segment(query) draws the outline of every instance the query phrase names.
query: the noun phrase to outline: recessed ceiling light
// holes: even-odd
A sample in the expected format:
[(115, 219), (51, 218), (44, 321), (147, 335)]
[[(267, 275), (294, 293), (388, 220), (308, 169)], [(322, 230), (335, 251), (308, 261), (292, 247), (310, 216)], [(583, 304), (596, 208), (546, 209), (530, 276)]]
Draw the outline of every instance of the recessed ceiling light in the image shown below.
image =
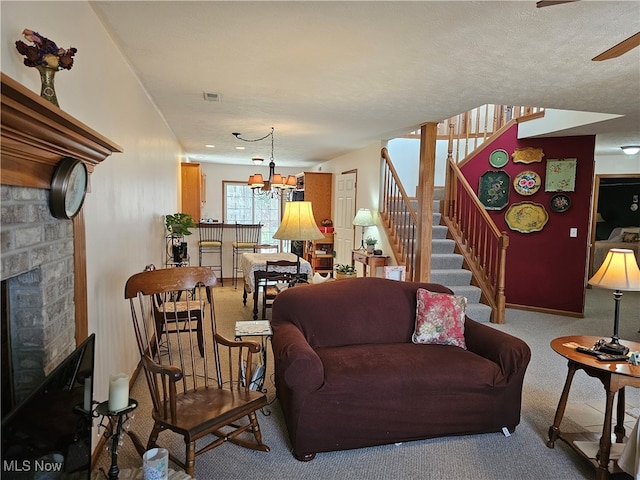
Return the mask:
[(206, 144), (205, 147), (208, 148), (215, 148), (215, 145), (211, 144)]
[(640, 146), (636, 145), (632, 145), (628, 146), (622, 146), (621, 148), (625, 154), (629, 155), (633, 155), (639, 152), (640, 152)]
[(246, 148), (243, 146), (236, 146), (235, 149), (238, 150), (243, 150)]

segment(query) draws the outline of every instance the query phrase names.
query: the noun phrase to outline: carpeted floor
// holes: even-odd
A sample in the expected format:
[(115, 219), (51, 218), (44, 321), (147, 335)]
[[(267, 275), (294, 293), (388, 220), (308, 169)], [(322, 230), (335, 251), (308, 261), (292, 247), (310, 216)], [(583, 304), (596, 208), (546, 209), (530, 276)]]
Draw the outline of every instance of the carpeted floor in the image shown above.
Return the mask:
[[(547, 448), (545, 444), (566, 375), (566, 360), (552, 351), (549, 344), (553, 338), (564, 335), (583, 334), (607, 337), (612, 333), (614, 305), (612, 292), (608, 290), (588, 289), (584, 319), (508, 309), (505, 324), (491, 326), (522, 338), (531, 346), (532, 358), (524, 382), (521, 423), (511, 437), (496, 433), (470, 436), (449, 437), (339, 452), (319, 453), (313, 461), (305, 463), (295, 460), (291, 454), (283, 418), (275, 394), (272, 378), (272, 359), (269, 358), (267, 386), (269, 399), (273, 401), (267, 412), (258, 415), (264, 439), (271, 449), (268, 453), (250, 451), (230, 444), (223, 445), (196, 459), (196, 478), (203, 480), (259, 478), (278, 479), (341, 479), (347, 480), (390, 479), (509, 479), (534, 480), (547, 479), (562, 480), (595, 478), (591, 465), (559, 441), (554, 449)], [(574, 379), (566, 415), (562, 425), (563, 431), (581, 431), (584, 427), (598, 431), (599, 407), (604, 404), (604, 390), (599, 381), (578, 372)], [(242, 290), (224, 287), (214, 290), (219, 332), (233, 339), (234, 321), (251, 319), (251, 305), (242, 305)], [(621, 309), (620, 337), (640, 342), (640, 292), (624, 293)], [(130, 428), (146, 440), (151, 427), (149, 397), (142, 375), (133, 387), (131, 394), (140, 404)], [(142, 460), (136, 453), (129, 438), (125, 437), (119, 452), (119, 468), (124, 469), (139, 468)], [(627, 389), (626, 399), (629, 413), (636, 416), (640, 406), (640, 395), (637, 389)], [(184, 452), (182, 438), (165, 431), (160, 438), (174, 452)], [(94, 470), (94, 478), (105, 478), (101, 471), (108, 471), (111, 452), (103, 451)], [(633, 416), (627, 415), (630, 426), (636, 421)], [(594, 415), (585, 417), (585, 409)], [(585, 423), (584, 418), (597, 419)]]

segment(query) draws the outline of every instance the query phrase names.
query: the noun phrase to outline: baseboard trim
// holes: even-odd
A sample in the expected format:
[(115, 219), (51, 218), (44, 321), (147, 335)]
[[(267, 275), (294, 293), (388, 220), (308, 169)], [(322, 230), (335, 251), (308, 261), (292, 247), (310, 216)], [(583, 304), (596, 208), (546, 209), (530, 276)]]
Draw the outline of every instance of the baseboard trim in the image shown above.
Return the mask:
[(531, 311), (540, 313), (544, 313), (563, 316), (567, 316), (577, 318), (584, 318), (584, 312), (574, 312), (561, 310), (530, 306), (514, 304), (510, 303), (506, 303), (506, 308), (510, 308), (527, 311)]

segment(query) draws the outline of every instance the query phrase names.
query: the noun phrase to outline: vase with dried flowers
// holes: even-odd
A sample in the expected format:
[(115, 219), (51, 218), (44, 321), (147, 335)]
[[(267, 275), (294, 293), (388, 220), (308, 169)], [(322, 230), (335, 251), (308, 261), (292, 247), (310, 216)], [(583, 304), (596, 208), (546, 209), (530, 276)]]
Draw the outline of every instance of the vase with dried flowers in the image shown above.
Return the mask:
[(60, 70), (72, 68), (75, 54), (78, 50), (72, 47), (68, 49), (59, 48), (55, 43), (36, 32), (29, 29), (24, 29), (22, 33), (25, 39), (33, 45), (28, 45), (21, 40), (15, 42), (16, 48), (20, 54), (25, 55), (24, 64), (29, 67), (34, 67), (39, 71), (41, 80), (41, 96), (55, 105), (59, 106), (54, 86), (55, 73)]

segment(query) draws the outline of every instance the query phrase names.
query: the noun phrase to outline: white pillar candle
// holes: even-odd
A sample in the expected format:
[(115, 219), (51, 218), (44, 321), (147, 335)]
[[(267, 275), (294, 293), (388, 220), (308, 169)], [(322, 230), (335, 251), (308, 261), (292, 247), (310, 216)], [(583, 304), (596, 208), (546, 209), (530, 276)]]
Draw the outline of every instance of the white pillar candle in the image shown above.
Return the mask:
[(112, 412), (118, 411), (126, 408), (129, 404), (129, 377), (123, 373), (119, 373), (117, 374), (112, 374), (110, 377), (109, 391), (108, 410)]

